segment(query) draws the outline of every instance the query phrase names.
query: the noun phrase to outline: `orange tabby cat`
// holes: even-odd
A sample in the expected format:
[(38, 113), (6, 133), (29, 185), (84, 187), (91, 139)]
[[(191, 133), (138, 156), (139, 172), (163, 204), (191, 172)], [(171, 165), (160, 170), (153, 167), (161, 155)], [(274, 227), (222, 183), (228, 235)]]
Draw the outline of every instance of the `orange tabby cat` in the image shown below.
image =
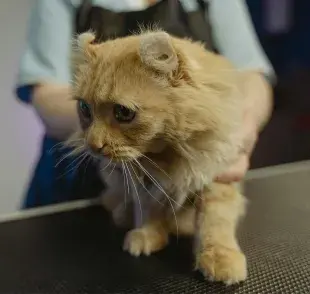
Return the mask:
[[(148, 31), (137, 35), (108, 41), (100, 44), (94, 43), (95, 37), (92, 33), (84, 33), (78, 37), (74, 57), (74, 95), (78, 101), (78, 107), (82, 129), (78, 134), (86, 148), (98, 157), (105, 157), (123, 172), (123, 179), (128, 187), (128, 194), (126, 188), (113, 198), (113, 193), (106, 197), (105, 203), (113, 212), (116, 219), (118, 215), (122, 217), (126, 212), (126, 208), (119, 210), (120, 202), (127, 201), (133, 205), (136, 212), (140, 205), (141, 214), (148, 209), (148, 217), (139, 219), (135, 227), (127, 233), (124, 243), (124, 249), (136, 256), (157, 251), (167, 245), (169, 233), (192, 234), (195, 240), (194, 251), (197, 267), (208, 278), (230, 284), (245, 280), (247, 274), (246, 259), (239, 246), (235, 236), (237, 223), (244, 210), (244, 199), (235, 185), (213, 183), (213, 178), (227, 167), (236, 158), (240, 145), (236, 134), (241, 122), (242, 96), (238, 90), (238, 73), (226, 59), (205, 50), (202, 44), (175, 38), (162, 31)], [(160, 204), (156, 213), (152, 213), (155, 202)], [(141, 188), (148, 192), (138, 198)], [(124, 183), (117, 183), (119, 188)]]

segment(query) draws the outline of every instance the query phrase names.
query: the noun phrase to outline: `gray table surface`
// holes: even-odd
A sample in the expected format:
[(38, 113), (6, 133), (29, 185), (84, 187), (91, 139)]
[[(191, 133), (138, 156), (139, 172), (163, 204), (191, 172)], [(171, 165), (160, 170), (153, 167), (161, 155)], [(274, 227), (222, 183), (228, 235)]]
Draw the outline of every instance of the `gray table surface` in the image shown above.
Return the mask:
[[(161, 253), (136, 261), (121, 251), (122, 232), (118, 232), (107, 224), (100, 211), (87, 208), (93, 204), (87, 201), (81, 201), (11, 214), (1, 217), (0, 234), (0, 263), (0, 293), (61, 293), (184, 293), (267, 294), (271, 293), (288, 294), (310, 294), (310, 162), (300, 163), (262, 169), (250, 172), (245, 187), (245, 193), (249, 199), (248, 212), (239, 229), (240, 243), (248, 258), (249, 270), (249, 279), (244, 283), (235, 287), (227, 288), (217, 284), (207, 282), (193, 274), (191, 270), (192, 265), (190, 250), (187, 245), (173, 243)], [(97, 232), (101, 230), (108, 230), (113, 233), (108, 240)], [(128, 279), (124, 285), (120, 285), (119, 275), (126, 277), (131, 274), (135, 279)], [(123, 263), (121, 269), (110, 263), (111, 257)], [(19, 279), (23, 279), (23, 291), (20, 290)], [(65, 288), (57, 288), (62, 281), (65, 281)], [(82, 287), (87, 290), (83, 292), (75, 292)], [(63, 262), (64, 257), (72, 263), (68, 264)], [(104, 289), (94, 292), (90, 289)], [(24, 248), (28, 248), (29, 252), (23, 252)], [(94, 251), (97, 259), (92, 259), (94, 255)]]

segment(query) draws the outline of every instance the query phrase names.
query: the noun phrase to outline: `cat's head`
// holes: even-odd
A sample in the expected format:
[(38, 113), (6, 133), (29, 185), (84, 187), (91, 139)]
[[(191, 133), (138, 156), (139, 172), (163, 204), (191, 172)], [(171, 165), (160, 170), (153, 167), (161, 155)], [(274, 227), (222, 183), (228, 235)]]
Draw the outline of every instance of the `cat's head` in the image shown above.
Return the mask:
[(100, 44), (94, 43), (95, 37), (92, 33), (84, 33), (78, 37), (74, 55), (74, 76), (73, 91), (77, 104), (81, 127), (80, 136), (84, 139), (85, 145), (98, 155), (103, 155), (116, 160), (129, 160), (140, 157), (145, 152), (159, 152), (169, 145), (173, 148), (182, 141), (195, 140), (201, 132), (216, 132), (221, 130), (221, 120), (225, 114), (221, 109), (218, 94), (221, 88), (210, 80), (210, 90), (205, 93), (211, 97), (202, 97), (199, 87), (199, 76), (195, 77), (195, 64), (192, 64), (180, 47), (175, 46), (174, 40), (166, 32), (148, 32), (138, 35), (120, 39), (112, 40)]

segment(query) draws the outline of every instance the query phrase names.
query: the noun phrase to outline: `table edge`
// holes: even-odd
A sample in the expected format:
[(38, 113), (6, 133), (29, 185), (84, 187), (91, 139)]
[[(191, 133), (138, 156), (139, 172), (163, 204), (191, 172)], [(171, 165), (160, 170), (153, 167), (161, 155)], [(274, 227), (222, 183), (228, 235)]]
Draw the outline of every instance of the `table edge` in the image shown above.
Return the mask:
[[(11, 213), (4, 214), (0, 215), (0, 224), (3, 223), (42, 216), (85, 208), (100, 204), (100, 198), (90, 200), (83, 200), (71, 201), (66, 203), (51, 205), (45, 207), (22, 210)], [(244, 181), (250, 181), (262, 179), (268, 177), (280, 176), (281, 175), (299, 172), (306, 171), (310, 171), (310, 160), (308, 161), (301, 161), (292, 163), (284, 164), (256, 169), (250, 170), (247, 175)]]

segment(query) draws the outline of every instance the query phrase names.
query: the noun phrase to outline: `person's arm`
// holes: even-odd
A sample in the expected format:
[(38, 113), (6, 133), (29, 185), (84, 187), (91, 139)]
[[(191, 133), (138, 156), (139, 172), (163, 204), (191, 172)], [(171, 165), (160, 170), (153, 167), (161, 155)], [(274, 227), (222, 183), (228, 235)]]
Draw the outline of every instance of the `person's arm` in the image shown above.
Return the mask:
[(266, 122), (270, 114), (272, 103), (271, 84), (275, 82), (275, 74), (273, 68), (266, 55), (258, 39), (246, 4), (244, 0), (211, 0), (209, 9), (215, 44), (219, 51), (223, 55), (233, 62), (237, 68), (243, 71), (244, 85), (246, 91), (247, 103), (252, 106), (255, 105), (255, 109), (251, 108), (255, 113), (255, 118), (260, 119), (257, 123), (260, 126)]
[(210, 0), (209, 13), (213, 34), (213, 38), (216, 46), (220, 53), (226, 57), (240, 70), (248, 70), (254, 72), (263, 74), (272, 84), (275, 80), (275, 74), (273, 68), (262, 47), (255, 31), (247, 5), (245, 0)]
[(50, 136), (59, 140), (64, 140), (70, 136), (77, 128), (78, 124), (78, 117), (76, 109), (76, 102), (72, 99), (70, 86), (50, 83), (41, 83), (36, 86), (33, 91), (32, 104), (40, 117), (46, 129), (46, 133)]
[(32, 104), (42, 121), (46, 129), (47, 134), (60, 140), (64, 140), (73, 132), (77, 125), (78, 120), (76, 110), (75, 103), (71, 98), (71, 92), (69, 82), (71, 78), (70, 73), (70, 59), (73, 17), (74, 10), (69, 1), (63, 0), (37, 0), (31, 16), (28, 36), (25, 51), (21, 63), (18, 81), (17, 94), (22, 101), (32, 103)]

